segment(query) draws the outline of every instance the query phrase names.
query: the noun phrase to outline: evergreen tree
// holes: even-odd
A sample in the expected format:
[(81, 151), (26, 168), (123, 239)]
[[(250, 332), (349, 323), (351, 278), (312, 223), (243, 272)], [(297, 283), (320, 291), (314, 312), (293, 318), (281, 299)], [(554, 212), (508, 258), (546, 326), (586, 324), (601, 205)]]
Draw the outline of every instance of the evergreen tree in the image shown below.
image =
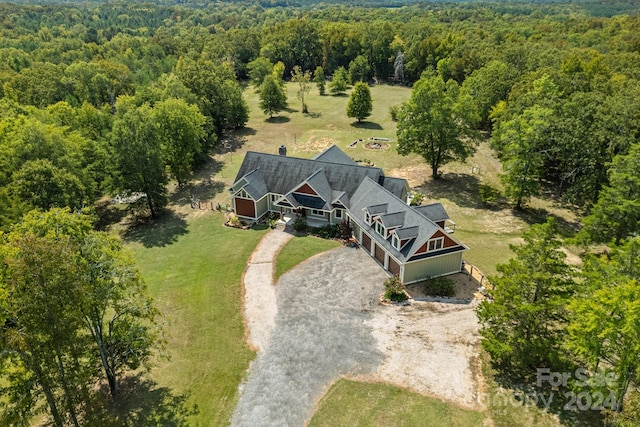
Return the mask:
[(544, 224), (534, 225), (523, 234), (524, 244), (511, 247), (516, 256), (506, 264), (500, 264), (497, 268), (501, 275), (490, 279), (494, 287), (489, 289), (489, 299), (485, 300), (478, 306), (477, 313), (481, 327), (482, 345), (495, 363), (515, 374), (526, 376), (535, 374), (537, 367), (543, 366), (558, 369), (562, 368), (563, 358), (561, 348), (566, 335), (567, 313), (566, 305), (575, 288), (570, 268), (564, 263), (565, 255), (560, 249), (560, 242), (555, 236), (555, 222), (551, 218)]
[(275, 114), (283, 110), (287, 107), (287, 103), (286, 94), (282, 86), (278, 84), (272, 75), (266, 75), (260, 88), (259, 99), (260, 97), (260, 107), (264, 113), (269, 115), (271, 118)]
[(331, 81), (329, 87), (332, 95), (336, 95), (344, 93), (347, 89), (348, 85), (348, 77), (346, 69), (343, 67), (339, 67), (334, 73)]
[(635, 143), (627, 155), (618, 155), (614, 160), (610, 170), (610, 183), (601, 190), (598, 199), (591, 212), (584, 220), (584, 227), (578, 235), (578, 240), (584, 243), (592, 242), (605, 243), (613, 240), (617, 243), (630, 236), (637, 235), (640, 231), (640, 143)]
[(313, 80), (316, 84), (320, 95), (325, 95), (326, 81), (326, 80), (323, 68), (319, 66), (315, 68)]

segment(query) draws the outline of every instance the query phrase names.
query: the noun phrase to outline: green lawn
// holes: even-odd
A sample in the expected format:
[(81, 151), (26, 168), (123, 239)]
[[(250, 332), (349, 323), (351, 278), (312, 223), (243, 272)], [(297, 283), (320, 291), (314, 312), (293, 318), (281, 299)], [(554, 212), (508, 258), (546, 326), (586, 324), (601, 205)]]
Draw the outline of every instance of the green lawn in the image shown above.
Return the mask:
[(273, 280), (277, 281), (280, 277), (283, 274), (303, 261), (315, 255), (340, 246), (340, 242), (333, 240), (323, 239), (313, 236), (296, 236), (286, 244), (278, 255), (276, 262), (276, 266)]
[[(249, 256), (265, 231), (240, 230), (223, 227), (224, 217), (216, 212), (186, 222), (171, 216), (152, 228), (143, 229), (129, 238), (129, 244), (159, 309), (163, 313), (167, 342), (167, 351), (171, 360), (160, 360), (151, 373), (152, 378), (161, 386), (170, 388), (174, 393), (187, 395), (188, 403), (197, 405), (198, 413), (191, 418), (189, 425), (226, 425), (236, 404), (238, 385), (245, 376), (248, 365), (254, 354), (245, 344), (242, 312), (241, 277)], [(144, 240), (148, 234), (162, 235), (171, 233), (164, 242)]]
[(447, 426), (474, 427), (483, 425), (484, 416), (480, 412), (463, 409), (450, 404), (396, 387), (384, 384), (371, 384), (344, 380), (340, 380), (332, 386), (320, 402), (318, 409), (310, 423), (310, 427), (369, 426), (397, 426), (436, 427)]

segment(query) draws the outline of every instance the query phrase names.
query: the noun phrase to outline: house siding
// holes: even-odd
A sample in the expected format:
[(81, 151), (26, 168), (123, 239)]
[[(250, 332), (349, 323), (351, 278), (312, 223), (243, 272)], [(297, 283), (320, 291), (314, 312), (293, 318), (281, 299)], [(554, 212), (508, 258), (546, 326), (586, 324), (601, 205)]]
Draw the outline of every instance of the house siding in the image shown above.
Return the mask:
[(269, 201), (268, 196), (265, 196), (257, 202), (256, 203), (256, 208), (257, 218), (260, 218), (268, 212), (269, 208)]
[(435, 257), (413, 262), (409, 262), (404, 265), (403, 282), (407, 284), (431, 278), (459, 272), (461, 267), (462, 259), (462, 251)]

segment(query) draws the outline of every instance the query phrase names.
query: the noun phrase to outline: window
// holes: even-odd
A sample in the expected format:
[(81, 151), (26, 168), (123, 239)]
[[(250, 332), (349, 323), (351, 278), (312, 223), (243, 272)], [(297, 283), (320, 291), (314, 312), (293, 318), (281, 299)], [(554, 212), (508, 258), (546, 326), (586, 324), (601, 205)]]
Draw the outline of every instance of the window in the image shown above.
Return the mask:
[(271, 194), (271, 201), (272, 203), (276, 201), (278, 197), (278, 195), (276, 194)]
[(238, 193), (237, 192), (237, 197), (248, 199), (250, 199), (250, 197), (247, 192), (243, 189)]
[(393, 247), (394, 247), (398, 250), (400, 250), (400, 241), (397, 235), (395, 234), (393, 234), (392, 237), (392, 243)]
[(365, 211), (364, 217), (367, 224), (371, 224), (371, 217), (369, 213)]
[(375, 227), (376, 232), (382, 236), (386, 238), (386, 230), (384, 226), (380, 222), (376, 222)]
[(323, 211), (314, 209), (311, 210), (311, 215), (320, 217), (324, 217), (325, 216)]
[(343, 213), (342, 209), (336, 209), (335, 212), (335, 217), (339, 219), (342, 219), (343, 217)]
[(429, 240), (428, 245), (428, 251), (433, 251), (437, 250), (442, 249), (444, 240), (444, 238), (440, 237), (441, 238), (433, 239)]

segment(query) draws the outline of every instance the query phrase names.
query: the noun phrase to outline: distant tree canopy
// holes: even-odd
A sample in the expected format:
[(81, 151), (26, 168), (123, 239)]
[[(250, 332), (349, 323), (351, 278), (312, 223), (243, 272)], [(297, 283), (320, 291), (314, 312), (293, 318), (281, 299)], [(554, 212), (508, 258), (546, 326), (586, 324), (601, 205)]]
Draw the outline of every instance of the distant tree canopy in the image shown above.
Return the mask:
[[(266, 75), (277, 72), (276, 81), (289, 80), (296, 65), (314, 73), (314, 81), (324, 94), (324, 75), (329, 76), (326, 89), (333, 94), (344, 94), (349, 84), (365, 81), (416, 84), (426, 69), (435, 69), (445, 82), (454, 81), (477, 113), (468, 126), (487, 132), (498, 154), (508, 167), (505, 184), (523, 190), (522, 199), (512, 192), (514, 204), (526, 203), (527, 194), (534, 195), (542, 182), (566, 201), (589, 211), (610, 179), (609, 168), (616, 156), (627, 154), (640, 135), (640, 37), (640, 24), (632, 14), (639, 11), (634, 2), (553, 4), (498, 3), (494, 4), (409, 4), (402, 8), (362, 7), (346, 4), (316, 4), (308, 0), (295, 7), (289, 2), (229, 3), (194, 7), (195, 1), (188, 0), (177, 5), (165, 0), (139, 7), (125, 3), (117, 4), (1, 5), (0, 96), (9, 108), (0, 113), (0, 119), (12, 121), (20, 116), (43, 123), (46, 128), (66, 127), (64, 139), (84, 137), (82, 155), (72, 156), (75, 160), (88, 156), (90, 164), (74, 165), (34, 153), (6, 167), (0, 191), (0, 200), (10, 201), (10, 207), (0, 207), (0, 221), (8, 221), (29, 207), (88, 204), (115, 186), (108, 163), (101, 156), (107, 153), (119, 96), (134, 96), (138, 106), (177, 99), (198, 107), (205, 120), (199, 149), (185, 151), (182, 164), (201, 162), (223, 133), (242, 127), (248, 121), (248, 108), (242, 97), (243, 79), (259, 88)], [(544, 127), (548, 136), (527, 149), (514, 150), (513, 130), (533, 112), (546, 111)], [(25, 181), (25, 176), (50, 176), (52, 184), (29, 202), (24, 198), (38, 186)], [(517, 168), (536, 149), (535, 168)], [(184, 181), (188, 175), (176, 170), (176, 158), (171, 176)], [(19, 128), (10, 125), (0, 139)], [(8, 186), (14, 173), (19, 183)], [(68, 194), (57, 194), (64, 186)]]

